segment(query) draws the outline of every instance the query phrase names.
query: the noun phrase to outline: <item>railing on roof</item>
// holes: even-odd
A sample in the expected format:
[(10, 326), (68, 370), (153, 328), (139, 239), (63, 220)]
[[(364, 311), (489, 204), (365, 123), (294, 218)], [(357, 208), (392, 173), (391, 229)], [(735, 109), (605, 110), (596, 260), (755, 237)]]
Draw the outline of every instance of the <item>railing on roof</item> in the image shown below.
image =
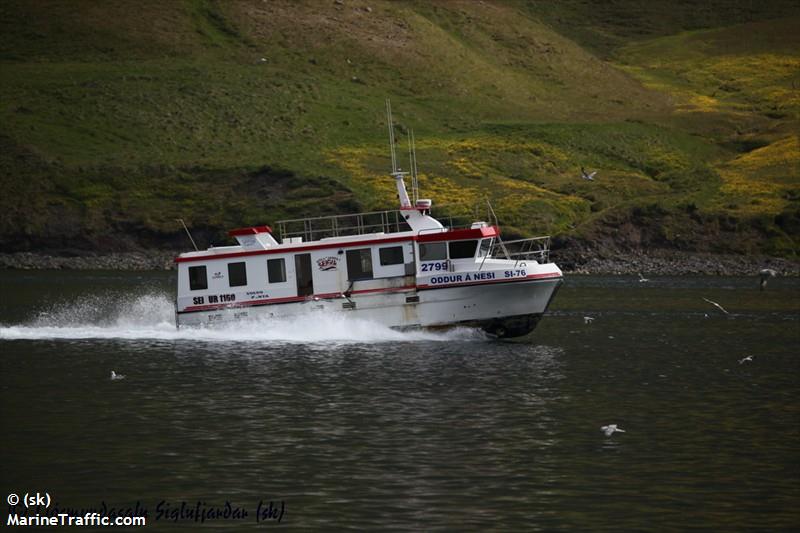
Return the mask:
[(502, 241), (496, 240), (490, 252), (490, 257), (498, 257), (505, 256), (506, 259), (512, 259), (518, 262), (523, 261), (535, 260), (539, 263), (545, 263), (549, 262), (549, 255), (551, 236), (537, 237), (507, 241)]
[[(280, 240), (301, 237), (306, 242), (334, 237), (360, 235), (372, 233), (392, 233), (412, 231), (399, 210), (388, 210), (353, 214), (289, 219), (276, 222)], [(506, 258), (518, 261), (534, 260), (540, 263), (549, 262), (550, 236), (544, 236), (510, 241), (495, 240), (488, 257)], [(462, 224), (462, 219), (448, 216), (445, 220), (439, 220), (446, 226), (442, 228), (431, 228), (422, 230), (418, 233), (439, 232), (471, 227), (470, 223)]]
[(282, 220), (276, 223), (281, 241), (290, 238), (302, 237), (304, 242), (319, 240), (325, 238), (368, 234), (373, 233), (393, 233), (411, 230), (399, 211), (393, 210), (352, 214)]

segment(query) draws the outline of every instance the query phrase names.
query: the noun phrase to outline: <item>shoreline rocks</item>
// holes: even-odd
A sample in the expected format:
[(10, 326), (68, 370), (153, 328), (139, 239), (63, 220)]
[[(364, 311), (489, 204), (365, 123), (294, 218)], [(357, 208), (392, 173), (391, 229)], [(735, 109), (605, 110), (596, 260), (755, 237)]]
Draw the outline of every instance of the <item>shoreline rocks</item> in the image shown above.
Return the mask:
[[(800, 261), (773, 257), (757, 256), (724, 255), (666, 250), (596, 253), (592, 251), (562, 249), (551, 252), (551, 260), (557, 263), (565, 273), (572, 274), (644, 275), (663, 276), (688, 275), (720, 275), (725, 276), (754, 275), (763, 268), (772, 268), (782, 276), (800, 276)], [(149, 251), (105, 254), (91, 253), (68, 256), (60, 256), (34, 252), (0, 253), (0, 269), (33, 270), (119, 270), (123, 271), (168, 270), (175, 269), (174, 259), (180, 252), (160, 251)]]
[(33, 270), (110, 270), (133, 271), (156, 270), (170, 270), (175, 268), (174, 260), (180, 252), (162, 251), (147, 251), (104, 254), (96, 254), (88, 253), (84, 255), (58, 256), (35, 252), (0, 253), (0, 269)]
[(741, 276), (756, 275), (761, 269), (768, 268), (774, 269), (781, 276), (800, 276), (800, 261), (766, 256), (753, 256), (731, 255), (665, 250), (615, 252), (604, 255), (584, 251), (578, 252), (563, 249), (551, 253), (550, 257), (565, 273), (586, 274), (634, 275), (640, 273), (646, 276), (708, 275), (731, 276)]

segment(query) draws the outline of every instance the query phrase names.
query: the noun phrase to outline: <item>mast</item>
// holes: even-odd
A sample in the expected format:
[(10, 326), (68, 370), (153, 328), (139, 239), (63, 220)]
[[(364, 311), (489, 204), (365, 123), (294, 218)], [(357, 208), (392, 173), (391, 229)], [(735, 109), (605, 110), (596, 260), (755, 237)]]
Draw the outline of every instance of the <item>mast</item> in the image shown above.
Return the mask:
[(409, 129), (408, 134), (407, 134), (409, 150), (409, 159), (411, 180), (412, 196), (415, 205), (419, 198), (419, 193), (416, 156), (415, 147), (415, 141), (413, 129)]
[(391, 170), (391, 175), (395, 175), (398, 171), (396, 160), (395, 140), (394, 136), (392, 116), (390, 100), (387, 97), (386, 102), (387, 121), (389, 132), (389, 138), (391, 158), (392, 169)]
[(393, 130), (393, 124), (390, 101), (386, 99), (387, 120), (389, 131), (390, 148), (392, 163), (392, 170), (391, 174), (395, 179), (401, 209), (408, 209), (413, 207), (409, 198), (403, 179), (408, 173), (402, 172), (397, 166), (394, 131)]
[(414, 196), (414, 203), (410, 200), (403, 178), (410, 173), (401, 171), (397, 164), (391, 107), (388, 97), (386, 100), (387, 122), (389, 130), (390, 147), (392, 162), (392, 170), (391, 174), (395, 179), (402, 217), (412, 230), (416, 232), (424, 230), (444, 230), (444, 226), (438, 221), (430, 216), (431, 200), (419, 201), (418, 196), (418, 191), (416, 175), (416, 157), (413, 131), (409, 131), (409, 151), (411, 162), (412, 192)]

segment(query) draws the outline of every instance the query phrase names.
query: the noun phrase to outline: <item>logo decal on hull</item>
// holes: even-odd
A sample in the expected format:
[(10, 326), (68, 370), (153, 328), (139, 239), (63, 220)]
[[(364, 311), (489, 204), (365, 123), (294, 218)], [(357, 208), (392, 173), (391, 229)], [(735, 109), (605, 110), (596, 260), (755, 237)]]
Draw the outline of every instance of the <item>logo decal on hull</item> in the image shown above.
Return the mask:
[(337, 268), (339, 257), (330, 256), (329, 257), (319, 258), (316, 262), (320, 271), (327, 271), (336, 270)]

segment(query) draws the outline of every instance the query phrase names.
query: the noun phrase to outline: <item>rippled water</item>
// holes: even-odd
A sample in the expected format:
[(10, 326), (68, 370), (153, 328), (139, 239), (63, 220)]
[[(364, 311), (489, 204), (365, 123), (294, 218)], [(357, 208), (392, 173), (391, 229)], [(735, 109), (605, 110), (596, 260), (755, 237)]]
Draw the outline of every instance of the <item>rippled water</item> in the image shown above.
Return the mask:
[[(628, 277), (570, 277), (532, 338), (516, 342), (496, 342), (473, 330), (398, 333), (366, 322), (353, 323), (316, 315), (288, 323), (266, 322), (229, 330), (174, 330), (170, 274), (4, 272), (0, 286), (3, 494), (47, 490), (62, 507), (147, 507), (151, 523), (164, 530), (174, 523), (156, 519), (156, 505), (235, 504), (250, 512), (246, 520), (215, 520), (210, 528), (265, 528), (253, 517), (259, 500), (286, 504), (281, 527), (356, 529), (676, 530), (690, 528), (778, 530), (800, 526), (798, 468), (800, 461), (799, 361), (800, 281), (776, 278), (762, 294), (753, 278), (657, 278), (645, 284)], [(599, 427), (611, 422), (626, 430), (606, 439)], [(703, 296), (720, 303), (731, 313), (726, 316), (702, 300)], [(111, 369), (127, 376), (119, 382), (108, 379)], [(180, 519), (175, 526), (192, 529), (196, 523)]]

